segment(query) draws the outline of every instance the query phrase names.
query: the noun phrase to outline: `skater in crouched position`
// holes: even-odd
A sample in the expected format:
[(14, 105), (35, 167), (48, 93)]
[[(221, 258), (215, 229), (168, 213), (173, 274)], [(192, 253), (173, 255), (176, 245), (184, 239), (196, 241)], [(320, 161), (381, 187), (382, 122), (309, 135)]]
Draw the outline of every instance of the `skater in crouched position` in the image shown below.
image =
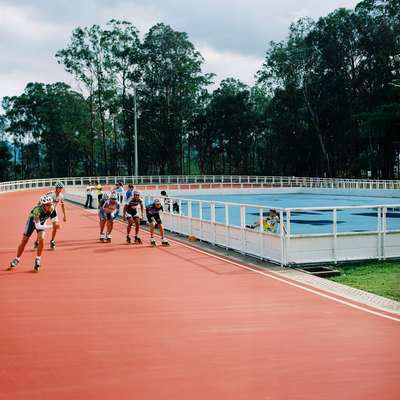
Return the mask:
[[(111, 232), (112, 232), (114, 219), (118, 218), (119, 210), (119, 204), (117, 200), (117, 195), (114, 191), (109, 195), (109, 199), (107, 194), (103, 195), (103, 197), (100, 203), (99, 217), (100, 221), (100, 241), (104, 241), (111, 242), (111, 237), (112, 239)], [(104, 229), (106, 227), (106, 233), (104, 236)]]
[(154, 246), (157, 245), (154, 238), (154, 234), (155, 224), (156, 222), (160, 232), (161, 240), (161, 244), (168, 246), (169, 242), (164, 238), (164, 230), (160, 216), (160, 212), (162, 212), (163, 208), (159, 199), (155, 199), (152, 203), (146, 206), (146, 216), (148, 221), (150, 225), (150, 244)]
[(130, 231), (134, 222), (135, 224), (135, 234), (134, 243), (138, 244), (143, 243), (138, 235), (140, 226), (140, 217), (138, 212), (139, 206), (141, 211), (141, 215), (144, 215), (144, 208), (142, 199), (140, 197), (140, 192), (134, 191), (132, 196), (128, 198), (123, 210), (123, 217), (124, 221), (128, 220), (127, 235), (126, 239), (128, 243), (131, 243)]
[[(51, 196), (53, 200), (53, 211), (51, 216), (52, 226), (52, 233), (50, 243), (50, 247), (53, 251), (55, 249), (56, 245), (55, 239), (57, 232), (60, 228), (59, 217), (58, 219), (57, 207), (60, 203), (63, 214), (63, 222), (67, 222), (63, 195), (62, 192), (64, 188), (64, 184), (60, 181), (58, 181), (55, 186), (55, 190), (47, 193), (47, 195)], [(38, 241), (36, 240), (34, 244), (35, 250), (38, 246)]]
[(46, 220), (51, 219), (54, 211), (53, 198), (51, 194), (46, 194), (40, 198), (40, 202), (30, 212), (23, 234), (23, 236), (18, 248), (16, 257), (11, 261), (9, 270), (12, 270), (16, 268), (24, 251), (26, 245), (33, 232), (36, 230), (38, 245), (36, 252), (37, 252), (34, 265), (34, 271), (38, 273), (41, 266), (41, 256), (43, 251), (45, 234), (45, 230), (53, 227), (50, 225), (46, 225)]

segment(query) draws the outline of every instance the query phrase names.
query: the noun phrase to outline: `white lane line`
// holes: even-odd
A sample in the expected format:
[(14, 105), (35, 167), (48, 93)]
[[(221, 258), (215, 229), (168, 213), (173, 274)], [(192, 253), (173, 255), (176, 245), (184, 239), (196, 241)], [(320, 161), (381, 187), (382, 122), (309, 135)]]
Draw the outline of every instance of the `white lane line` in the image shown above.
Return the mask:
[(224, 258), (203, 250), (185, 244), (180, 242), (173, 239), (169, 239), (173, 242), (184, 247), (188, 248), (200, 253), (204, 254), (246, 270), (271, 278), (289, 285), (303, 290), (334, 301), (368, 313), (392, 320), (400, 323), (400, 318), (398, 318), (376, 311), (363, 307), (335, 297), (312, 289), (293, 282), (287, 280), (274, 275), (234, 261)]
[[(371, 310), (362, 306), (358, 305), (352, 303), (318, 291), (287, 280), (283, 278), (277, 276), (254, 268), (219, 256), (214, 254), (183, 243), (179, 241), (169, 238), (171, 242), (173, 242), (179, 245), (200, 253), (222, 261), (236, 266), (243, 269), (256, 273), (281, 282), (319, 296), (336, 302), (367, 313), (371, 314), (397, 322), (400, 322), (400, 318), (385, 314), (378, 311)], [(118, 222), (123, 223), (123, 221), (118, 220)]]

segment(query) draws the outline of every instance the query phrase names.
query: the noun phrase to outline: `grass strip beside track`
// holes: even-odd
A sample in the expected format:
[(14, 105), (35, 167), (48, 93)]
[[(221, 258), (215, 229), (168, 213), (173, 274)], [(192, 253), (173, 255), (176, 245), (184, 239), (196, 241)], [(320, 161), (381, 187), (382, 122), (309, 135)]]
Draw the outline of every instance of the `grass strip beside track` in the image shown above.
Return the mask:
[(400, 301), (400, 262), (381, 262), (377, 263), (357, 264), (337, 267), (342, 273), (343, 275), (331, 278), (334, 281), (340, 283), (363, 290), (395, 300)]

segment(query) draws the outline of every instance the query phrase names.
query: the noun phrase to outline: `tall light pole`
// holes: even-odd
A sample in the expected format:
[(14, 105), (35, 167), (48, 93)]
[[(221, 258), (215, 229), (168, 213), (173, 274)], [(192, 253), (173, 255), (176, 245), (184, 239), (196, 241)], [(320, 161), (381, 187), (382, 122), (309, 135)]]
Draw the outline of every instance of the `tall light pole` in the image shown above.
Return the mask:
[(135, 142), (134, 147), (135, 159), (135, 163), (134, 172), (136, 178), (138, 175), (138, 144), (137, 125), (137, 110), (136, 91), (136, 86), (134, 83), (133, 87), (134, 95), (134, 130)]
[(136, 84), (133, 84), (134, 105), (134, 112), (131, 111), (127, 109), (123, 108), (123, 111), (134, 115), (134, 176), (137, 177), (139, 172), (138, 169), (138, 139), (137, 118), (137, 109), (136, 88)]

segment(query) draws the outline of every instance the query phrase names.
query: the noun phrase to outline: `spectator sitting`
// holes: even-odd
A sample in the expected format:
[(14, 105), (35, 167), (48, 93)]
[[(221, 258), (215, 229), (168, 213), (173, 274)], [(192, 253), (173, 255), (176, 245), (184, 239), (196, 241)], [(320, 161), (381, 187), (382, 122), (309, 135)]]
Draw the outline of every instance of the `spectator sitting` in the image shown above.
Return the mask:
[[(274, 233), (278, 233), (278, 229), (280, 225), (280, 221), (276, 211), (275, 209), (270, 209), (268, 217), (263, 219), (263, 228), (262, 230), (267, 232)], [(246, 227), (253, 229), (259, 228), (260, 226), (260, 222), (256, 222), (255, 224), (251, 225), (246, 225)]]

